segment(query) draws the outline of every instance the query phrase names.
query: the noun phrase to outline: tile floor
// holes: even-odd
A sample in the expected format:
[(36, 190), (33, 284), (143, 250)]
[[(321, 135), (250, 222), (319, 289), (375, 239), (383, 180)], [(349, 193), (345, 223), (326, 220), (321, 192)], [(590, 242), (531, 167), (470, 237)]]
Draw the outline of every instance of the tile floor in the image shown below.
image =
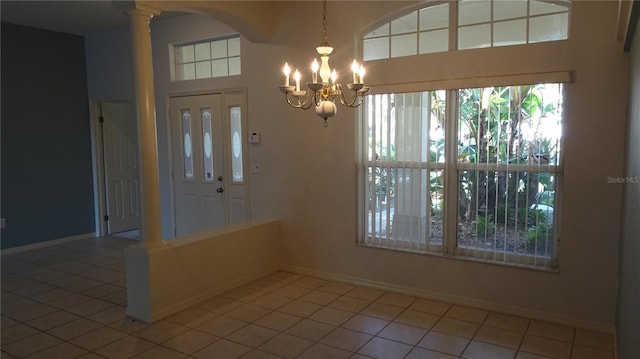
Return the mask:
[(285, 272), (277, 272), (150, 325), (125, 317), (126, 295), (123, 249), (136, 242), (121, 238), (96, 238), (1, 256), (1, 358), (131, 358), (246, 358), (367, 358), (498, 359), (505, 358), (530, 359), (553, 358), (590, 359), (613, 359), (613, 339), (611, 335), (423, 299)]

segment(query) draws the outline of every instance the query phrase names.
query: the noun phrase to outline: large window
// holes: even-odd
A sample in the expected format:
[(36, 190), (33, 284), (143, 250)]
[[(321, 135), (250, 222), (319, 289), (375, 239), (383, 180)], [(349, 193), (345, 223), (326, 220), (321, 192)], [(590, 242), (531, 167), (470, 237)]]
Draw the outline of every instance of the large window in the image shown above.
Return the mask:
[[(365, 61), (456, 50), (513, 45), (568, 39), (570, 0), (459, 0), (457, 1), (433, 1), (421, 8), (384, 24), (363, 35), (363, 57)], [(450, 19), (455, 19), (457, 24), (450, 23)]]
[(364, 175), (362, 244), (393, 249), (451, 255), (507, 264), (552, 269), (557, 265), (557, 202), (559, 188), (563, 92), (561, 84), (538, 84), (532, 85), (478, 88), (395, 94), (368, 95), (363, 113), (362, 144), (362, 170)]

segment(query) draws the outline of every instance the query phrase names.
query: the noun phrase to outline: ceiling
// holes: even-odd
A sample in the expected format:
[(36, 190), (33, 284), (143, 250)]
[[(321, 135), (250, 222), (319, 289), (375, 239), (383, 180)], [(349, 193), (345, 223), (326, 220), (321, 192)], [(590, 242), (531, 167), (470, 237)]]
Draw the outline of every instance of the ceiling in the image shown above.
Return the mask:
[[(119, 1), (88, 0), (66, 1), (52, 0), (46, 1), (33, 1), (29, 0), (13, 1), (1, 0), (0, 5), (0, 16), (2, 21), (25, 26), (60, 32), (83, 35), (98, 31), (128, 26), (128, 16), (115, 7)], [(126, 4), (122, 0), (120, 4)]]

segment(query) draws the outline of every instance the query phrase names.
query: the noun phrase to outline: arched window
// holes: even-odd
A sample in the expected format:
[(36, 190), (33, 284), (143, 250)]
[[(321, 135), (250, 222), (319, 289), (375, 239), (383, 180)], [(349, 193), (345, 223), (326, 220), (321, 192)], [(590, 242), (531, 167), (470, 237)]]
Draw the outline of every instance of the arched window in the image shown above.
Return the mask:
[(457, 50), (525, 44), (568, 39), (570, 0), (460, 0), (448, 2), (429, 2), (423, 7), (388, 22), (363, 36), (363, 57), (364, 61)]

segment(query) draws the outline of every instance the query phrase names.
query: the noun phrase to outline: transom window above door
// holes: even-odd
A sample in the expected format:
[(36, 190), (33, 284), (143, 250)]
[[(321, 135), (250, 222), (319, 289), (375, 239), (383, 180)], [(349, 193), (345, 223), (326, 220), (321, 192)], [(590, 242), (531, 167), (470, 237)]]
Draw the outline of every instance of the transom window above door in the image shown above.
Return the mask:
[(564, 40), (568, 38), (570, 0), (551, 1), (545, 0), (459, 0), (457, 1), (435, 1), (409, 13), (398, 17), (367, 33), (362, 37), (363, 59), (366, 61), (466, 49), (505, 46)]
[(172, 78), (176, 81), (201, 79), (232, 76), (241, 74), (241, 58), (240, 35), (231, 36), (177, 45), (173, 46), (173, 56), (174, 70)]

